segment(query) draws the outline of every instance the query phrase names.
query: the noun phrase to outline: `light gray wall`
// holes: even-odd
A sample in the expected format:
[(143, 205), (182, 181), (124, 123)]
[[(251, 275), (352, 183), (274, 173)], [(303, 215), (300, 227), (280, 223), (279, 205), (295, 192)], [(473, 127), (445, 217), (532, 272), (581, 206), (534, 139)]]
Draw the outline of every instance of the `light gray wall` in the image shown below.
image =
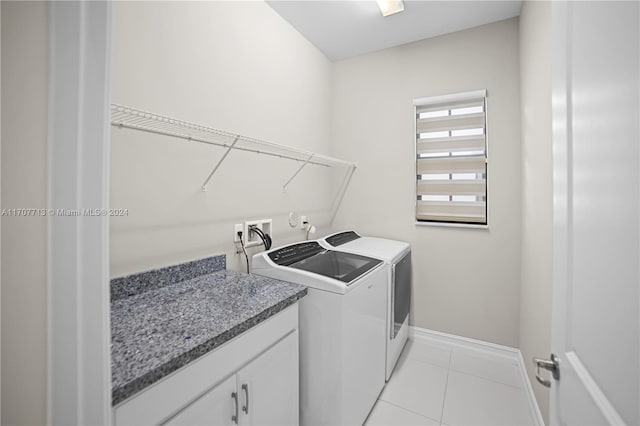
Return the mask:
[[(328, 206), (334, 189), (320, 170), (305, 171), (285, 195), (279, 187), (295, 171), (296, 163), (259, 160), (250, 154), (231, 155), (204, 195), (198, 187), (222, 152), (218, 149), (114, 129), (112, 207), (130, 208), (130, 216), (112, 221), (112, 276), (117, 276), (214, 253), (227, 253), (230, 268), (243, 269), (232, 243), (232, 223), (247, 219), (273, 216), (276, 244), (302, 239), (301, 231), (289, 229), (285, 218), (290, 210), (309, 215), (323, 233), (342, 228), (356, 228), (364, 233), (408, 240), (414, 246), (415, 282), (412, 324), (504, 344), (521, 347), (526, 360), (549, 352), (550, 308), (550, 204), (533, 208), (531, 201), (550, 199), (551, 162), (545, 120), (550, 120), (547, 78), (550, 60), (544, 46), (548, 41), (550, 7), (545, 2), (524, 2), (518, 46), (518, 21), (513, 19), (340, 62), (332, 69), (331, 63), (263, 3), (155, 5), (118, 2), (114, 7), (114, 101), (165, 113), (257, 137), (357, 160), (360, 165), (334, 226), (330, 226)], [(420, 227), (413, 225), (412, 98), (471, 90), (489, 89), (490, 201), (490, 231)], [(2, 209), (46, 205), (47, 60), (48, 52), (47, 5), (39, 2), (2, 2), (2, 145), (1, 159)], [(2, 217), (2, 285), (2, 424), (43, 424), (46, 418), (46, 219)], [(548, 397), (541, 387), (534, 386), (542, 411), (546, 415)], [(522, 130), (520, 124), (518, 86), (522, 91)], [(475, 63), (476, 71), (451, 70)], [(522, 169), (522, 212), (520, 205), (520, 165)], [(523, 138), (522, 161), (519, 144), (520, 130)], [(462, 259), (469, 268), (457, 267)]]
[(551, 350), (552, 255), (552, 142), (551, 115), (551, 3), (546, 1), (524, 1), (520, 18), (520, 58), (522, 149), (522, 281), (520, 305), (520, 347), (539, 406), (547, 424), (549, 411), (549, 391), (536, 382), (534, 365), (531, 361), (533, 356), (548, 357)]
[[(336, 228), (355, 228), (364, 234), (404, 240), (412, 243), (414, 272), (413, 303), (410, 321), (412, 325), (516, 347), (519, 341), (521, 197), (521, 171), (518, 18), (515, 18), (338, 62), (334, 66), (332, 93), (332, 154), (357, 159), (359, 166), (337, 218)], [(414, 171), (413, 98), (462, 92), (487, 88), (488, 94), (489, 191), (488, 195), (490, 226), (488, 230), (418, 226), (414, 222), (415, 178)]]
[[(48, 58), (48, 5), (44, 2), (3, 2), (1, 4), (2, 105), (1, 130), (1, 199), (2, 209), (23, 208), (44, 208), (47, 204), (47, 158)], [(2, 254), (1, 280), (2, 284), (1, 295), (2, 353), (1, 358), (2, 414), (1, 423), (8, 425), (27, 425), (46, 424), (47, 344), (47, 222), (45, 217), (2, 216), (1, 250)]]
[[(331, 62), (263, 2), (116, 2), (114, 7), (113, 80), (113, 102), (120, 103), (273, 142), (328, 154)], [(232, 152), (212, 179), (207, 193), (200, 192), (200, 186), (224, 152), (222, 148), (124, 129), (113, 128), (111, 207), (129, 209), (129, 217), (113, 218), (111, 225), (111, 273), (113, 277), (219, 253), (226, 253), (229, 269), (245, 270), (244, 258), (236, 253), (233, 241), (233, 224), (252, 219), (273, 218), (274, 246), (304, 239), (303, 231), (288, 226), (288, 212), (293, 211), (305, 215), (323, 232), (329, 231), (330, 207), (335, 188), (331, 186), (334, 173), (317, 166), (306, 167), (283, 194), (282, 187), (301, 163), (236, 151)], [(251, 248), (249, 255), (263, 249)]]

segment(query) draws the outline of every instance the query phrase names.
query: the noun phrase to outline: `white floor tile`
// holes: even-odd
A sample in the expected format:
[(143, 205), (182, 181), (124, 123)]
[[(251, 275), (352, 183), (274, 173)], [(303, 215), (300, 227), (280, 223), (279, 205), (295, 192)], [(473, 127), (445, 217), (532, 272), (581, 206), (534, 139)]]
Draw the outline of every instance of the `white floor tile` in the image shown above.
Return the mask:
[(438, 421), (422, 416), (381, 400), (379, 400), (374, 407), (365, 424), (365, 426), (389, 426), (416, 425), (438, 426), (441, 424)]
[(413, 359), (424, 362), (427, 362), (443, 368), (448, 368), (449, 366), (451, 354), (451, 349), (441, 347), (420, 341), (408, 340), (403, 351), (402, 356), (406, 356)]
[(379, 399), (424, 416), (440, 421), (447, 377), (447, 369), (413, 359), (404, 355), (399, 360), (389, 382), (386, 385)]
[(526, 397), (522, 389), (454, 371), (449, 371), (446, 396), (442, 418), (442, 422), (452, 426), (463, 425), (530, 425), (534, 423), (530, 417)]
[(522, 387), (520, 373), (518, 369), (517, 361), (498, 357), (494, 355), (457, 349), (454, 349), (451, 358), (450, 370), (456, 371), (472, 375), (516, 387)]

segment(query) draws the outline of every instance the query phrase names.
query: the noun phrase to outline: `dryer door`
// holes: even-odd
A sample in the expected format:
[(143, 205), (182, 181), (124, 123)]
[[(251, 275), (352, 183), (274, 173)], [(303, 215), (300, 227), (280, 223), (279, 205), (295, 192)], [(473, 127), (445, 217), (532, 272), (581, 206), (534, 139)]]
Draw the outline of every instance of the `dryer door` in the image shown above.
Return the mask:
[(394, 321), (391, 325), (391, 340), (396, 337), (409, 313), (411, 301), (411, 285), (412, 279), (411, 256), (411, 252), (408, 252), (399, 262), (393, 265), (393, 269), (392, 310), (391, 321)]

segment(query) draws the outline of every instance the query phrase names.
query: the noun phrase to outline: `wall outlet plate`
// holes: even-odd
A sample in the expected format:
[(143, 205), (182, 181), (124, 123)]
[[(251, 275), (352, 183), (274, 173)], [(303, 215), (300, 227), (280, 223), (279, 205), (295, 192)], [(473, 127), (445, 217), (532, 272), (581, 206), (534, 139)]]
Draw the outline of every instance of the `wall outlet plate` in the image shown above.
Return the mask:
[(245, 247), (250, 247), (260, 245), (261, 241), (257, 234), (251, 231), (251, 226), (255, 226), (260, 229), (261, 229), (258, 219), (244, 222), (244, 235)]
[(243, 240), (244, 238), (244, 227), (242, 223), (238, 224), (235, 224), (234, 227), (234, 242), (240, 242), (240, 237), (238, 236), (238, 232), (242, 232), (243, 234)]
[(273, 239), (272, 226), (272, 219), (262, 219), (258, 220), (252, 220), (244, 222), (244, 235), (245, 247), (251, 247), (255, 246), (264, 245), (261, 239), (256, 232), (251, 231), (251, 226), (255, 226), (266, 234), (269, 234)]
[(272, 238), (272, 219), (263, 219), (261, 222), (262, 230), (265, 234), (269, 234)]

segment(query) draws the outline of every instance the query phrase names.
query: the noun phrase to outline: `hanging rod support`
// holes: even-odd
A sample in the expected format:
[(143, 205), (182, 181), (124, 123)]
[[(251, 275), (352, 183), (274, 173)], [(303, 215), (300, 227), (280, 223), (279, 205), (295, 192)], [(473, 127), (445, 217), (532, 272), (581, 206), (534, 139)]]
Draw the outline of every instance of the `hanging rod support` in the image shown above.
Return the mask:
[(314, 154), (311, 154), (307, 159), (299, 168), (293, 175), (283, 186), (283, 192), (286, 192), (286, 189), (289, 184), (299, 173), (311, 160), (314, 156)]
[(346, 173), (342, 183), (339, 189), (334, 202), (335, 207), (334, 208), (332, 217), (329, 224), (333, 224), (339, 208), (345, 195), (353, 175), (357, 167), (355, 163), (349, 167)]
[(203, 192), (207, 192), (207, 185), (215, 173), (226, 158), (230, 151), (232, 150), (239, 139), (239, 136), (235, 136), (234, 140), (232, 143), (227, 149), (216, 165), (203, 184), (201, 188)]

